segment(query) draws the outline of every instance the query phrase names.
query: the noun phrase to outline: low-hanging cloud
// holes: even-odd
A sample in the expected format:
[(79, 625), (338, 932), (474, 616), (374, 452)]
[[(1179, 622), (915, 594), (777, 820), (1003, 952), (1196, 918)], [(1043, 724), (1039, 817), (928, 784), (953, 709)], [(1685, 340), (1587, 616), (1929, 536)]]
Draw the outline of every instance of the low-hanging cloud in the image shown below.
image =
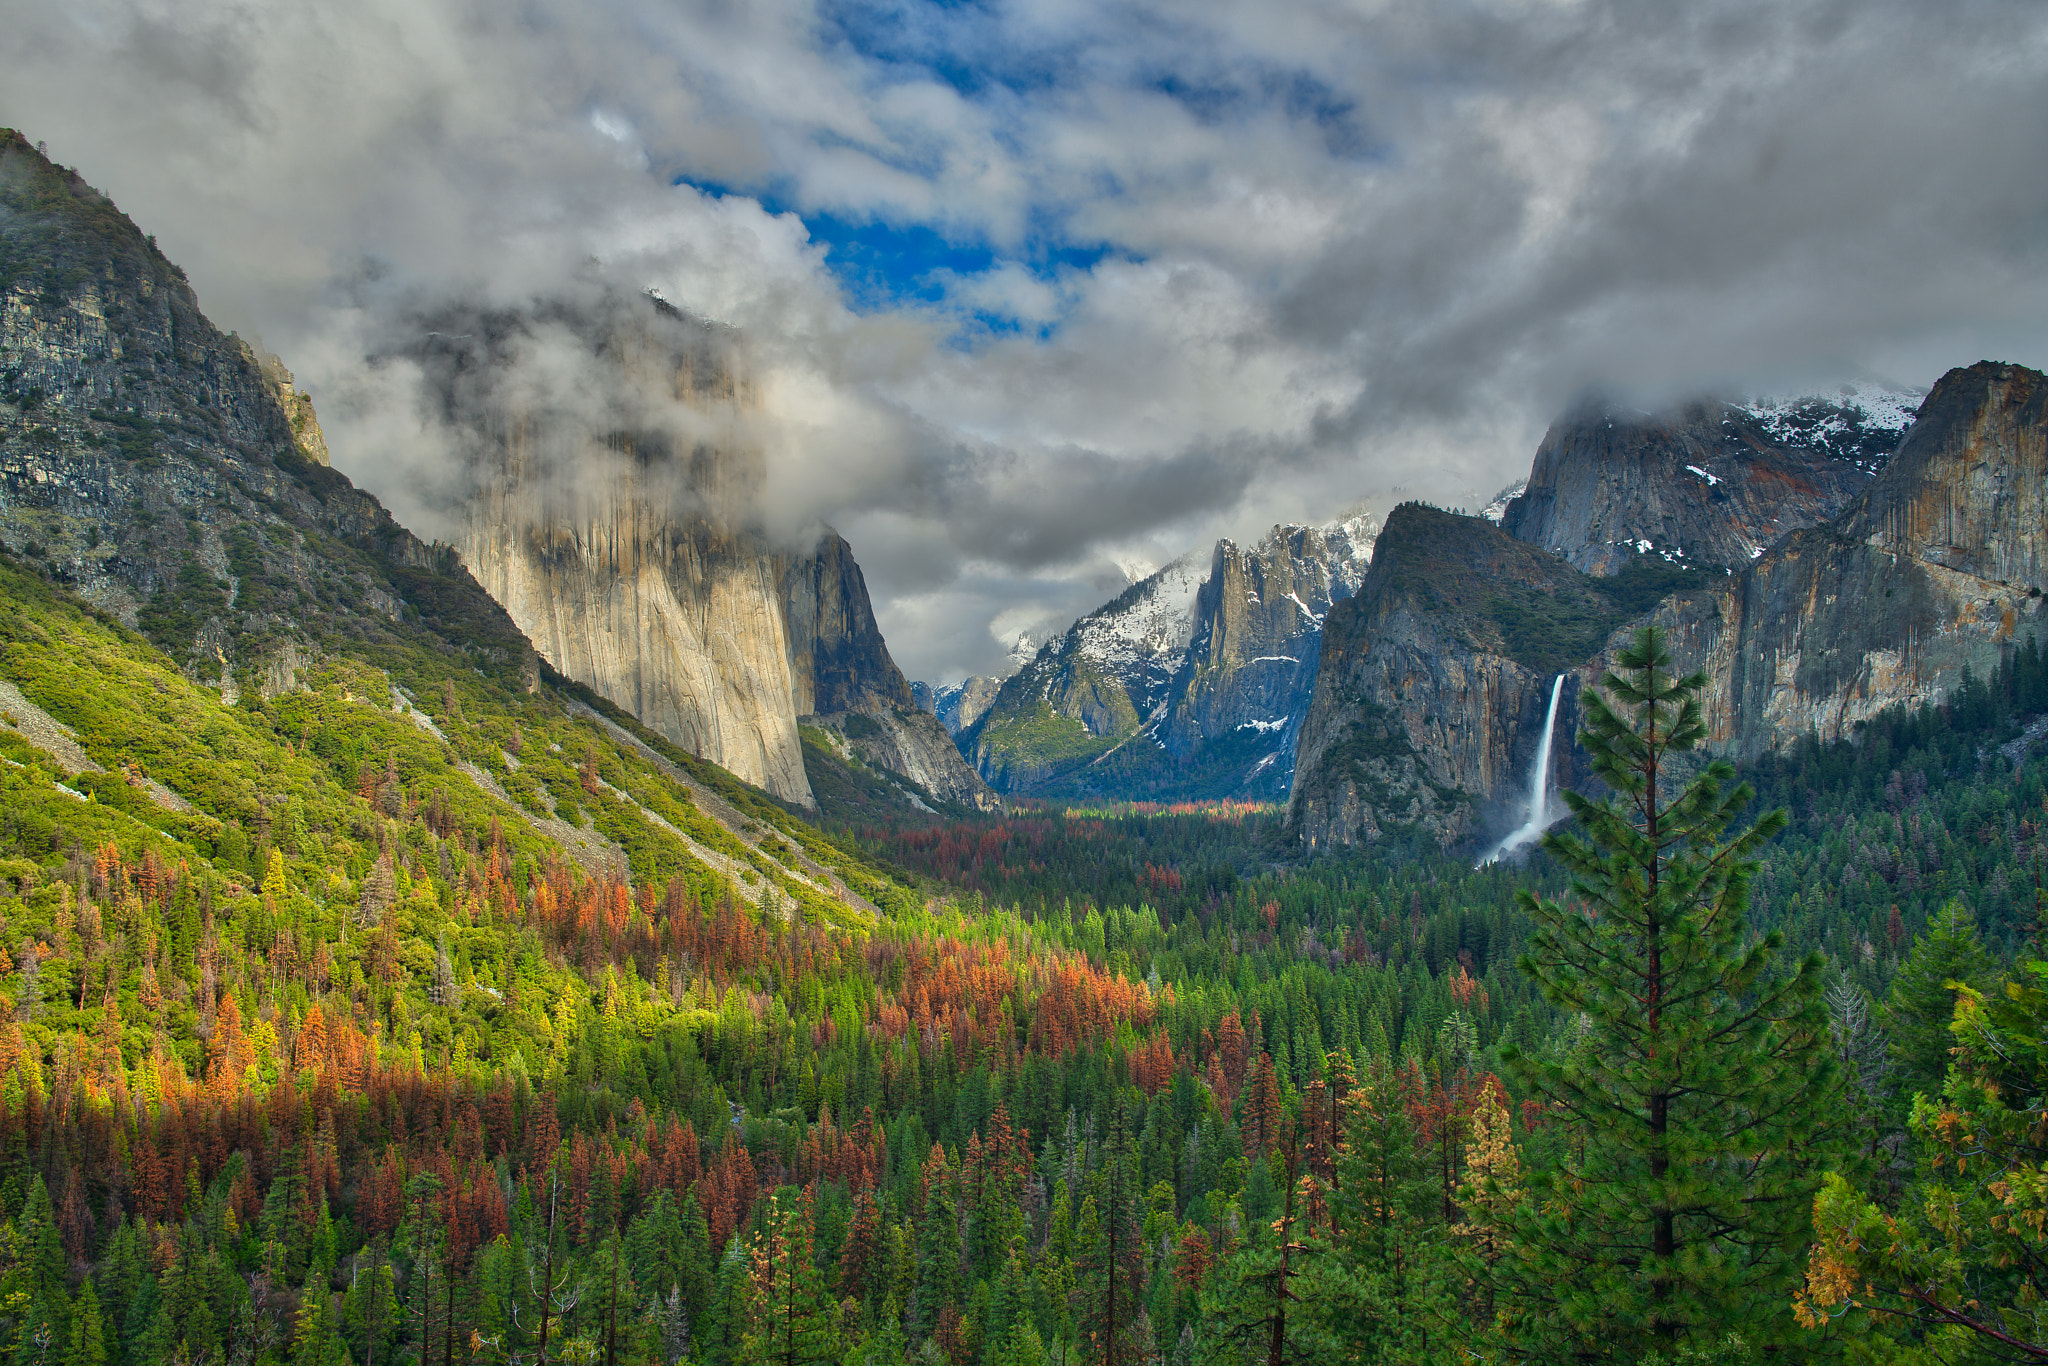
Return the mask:
[[(1400, 495), (1471, 504), (1522, 472), (1549, 416), (1590, 383), (1646, 403), (1711, 387), (1781, 387), (1863, 372), (1917, 384), (1983, 356), (2048, 362), (2048, 185), (2035, 171), (2048, 102), (2048, 11), (2025, 0), (1707, 0), (1682, 7), (1645, 0), (1384, 0), (1356, 8), (1255, 0), (852, 6), (833, 0), (671, 4), (366, 0), (341, 10), (264, 0), (0, 0), (1, 115), (108, 191), (188, 269), (212, 315), (277, 349), (316, 398), (338, 463), (427, 535), (454, 525), (476, 460), (473, 414), (450, 414), (436, 319), (540, 318), (506, 350), (517, 400), (556, 413), (571, 468), (621, 419), (689, 441), (706, 434), (652, 391), (587, 371), (587, 335), (544, 322), (550, 308), (651, 290), (731, 335), (760, 405), (728, 435), (762, 454), (760, 501), (778, 535), (830, 520), (855, 544), (895, 654), (914, 677), (998, 668), (1014, 631), (1061, 624), (1121, 582), (1114, 567)], [(947, 263), (900, 305), (854, 307), (800, 215), (931, 230), (986, 251), (986, 269)]]

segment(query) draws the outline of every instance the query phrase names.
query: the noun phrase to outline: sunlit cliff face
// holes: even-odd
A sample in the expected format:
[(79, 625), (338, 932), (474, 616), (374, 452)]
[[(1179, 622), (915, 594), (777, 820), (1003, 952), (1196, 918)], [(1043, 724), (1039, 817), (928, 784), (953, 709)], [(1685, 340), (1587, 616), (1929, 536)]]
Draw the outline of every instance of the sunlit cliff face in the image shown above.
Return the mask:
[(757, 404), (739, 373), (733, 337), (647, 298), (596, 290), (585, 298), (545, 303), (524, 312), (432, 317), (411, 350), (422, 377), (425, 417), (441, 426), (460, 460), (465, 496), (453, 519), (462, 560), (555, 668), (603, 693), (673, 741), (786, 799), (810, 804), (796, 726), (795, 696), (776, 550), (758, 528), (765, 460), (748, 424)]

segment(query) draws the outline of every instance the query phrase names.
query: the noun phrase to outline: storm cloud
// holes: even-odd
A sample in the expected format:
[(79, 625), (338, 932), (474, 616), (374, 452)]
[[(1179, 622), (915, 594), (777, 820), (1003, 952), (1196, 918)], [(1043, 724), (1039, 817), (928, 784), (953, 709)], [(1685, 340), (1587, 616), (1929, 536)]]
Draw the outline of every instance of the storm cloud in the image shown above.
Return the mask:
[(894, 654), (913, 677), (998, 669), (1015, 632), (1060, 625), (1122, 586), (1118, 567), (1406, 496), (1473, 506), (1522, 473), (1548, 419), (1588, 385), (1647, 404), (1702, 390), (1786, 390), (1856, 374), (1921, 385), (1982, 357), (2048, 364), (2047, 10), (2029, 0), (1704, 0), (1691, 4), (1582, 0), (928, 3), (370, 0), (329, 8), (265, 0), (0, 0), (0, 116), (105, 189), (186, 268), (215, 320), (261, 337), (315, 396), (337, 463), (427, 535), (446, 528), (463, 453), (420, 402), (421, 374), (399, 342), (408, 319), (531, 308), (604, 279), (734, 330), (761, 396), (767, 506), (790, 531), (827, 519), (855, 545)]

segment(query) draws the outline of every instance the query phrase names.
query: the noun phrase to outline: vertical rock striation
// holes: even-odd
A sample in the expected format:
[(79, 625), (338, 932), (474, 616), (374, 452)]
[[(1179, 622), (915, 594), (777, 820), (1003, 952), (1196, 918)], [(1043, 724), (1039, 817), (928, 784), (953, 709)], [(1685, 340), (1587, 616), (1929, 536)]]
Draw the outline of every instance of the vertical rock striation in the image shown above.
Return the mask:
[(919, 712), (887, 650), (851, 548), (827, 528), (802, 552), (776, 546), (758, 526), (764, 455), (747, 433), (758, 403), (737, 367), (733, 338), (662, 303), (601, 292), (518, 313), (474, 314), (424, 320), (415, 352), (442, 420), (471, 453), (473, 487), (459, 541), (461, 557), (557, 670), (594, 688), (675, 742), (787, 801), (814, 806), (799, 728), (804, 721), (848, 732), (872, 761), (951, 801), (985, 802), (989, 795), (933, 720)]
[(956, 737), (984, 777), (1000, 791), (1139, 799), (1283, 795), (1291, 774), (1294, 737), (1307, 706), (1324, 617), (1356, 589), (1370, 560), (1377, 524), (1362, 516), (1321, 527), (1276, 527), (1254, 547), (1219, 541), (1203, 574), (1200, 561), (1187, 556), (1146, 577), (1051, 641), (1002, 685), (981, 717)]

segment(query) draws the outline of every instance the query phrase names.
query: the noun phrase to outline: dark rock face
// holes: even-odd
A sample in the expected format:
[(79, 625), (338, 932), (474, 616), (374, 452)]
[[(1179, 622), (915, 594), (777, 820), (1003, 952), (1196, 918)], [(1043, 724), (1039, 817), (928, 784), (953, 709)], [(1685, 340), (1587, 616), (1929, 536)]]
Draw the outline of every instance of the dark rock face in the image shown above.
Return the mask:
[(377, 501), (305, 455), (305, 421), (295, 425), (253, 349), (207, 321), (183, 277), (113, 205), (73, 174), (54, 167), (15, 134), (0, 135), (0, 545), (146, 635), (194, 674), (227, 694), (290, 687), (295, 671), (339, 635), (463, 650), (478, 667), (510, 669), (537, 685), (539, 665), (524, 637), (446, 550), (426, 546), (393, 522)]
[[(1312, 704), (1301, 729), (1289, 819), (1309, 849), (1326, 849), (1413, 831), (1445, 844), (1462, 843), (1502, 816), (1502, 804), (1526, 788), (1553, 679), (1603, 643), (1629, 610), (1605, 585), (1543, 550), (1515, 541), (1486, 520), (1409, 503), (1391, 513), (1359, 593), (1329, 613)], [(1559, 716), (1560, 732), (1577, 714), (1570, 707)]]
[(863, 576), (845, 540), (827, 528), (811, 555), (788, 560), (782, 571), (783, 616), (792, 666), (795, 706), (802, 721), (832, 733), (839, 745), (857, 752), (870, 763), (911, 780), (929, 794), (948, 801), (986, 808), (995, 806), (993, 795), (960, 755), (939, 720), (919, 706), (910, 685), (890, 657), (873, 613)]
[(1652, 553), (1701, 568), (1741, 568), (1793, 531), (1829, 521), (1866, 485), (1900, 439), (1915, 395), (1878, 389), (1775, 405), (1699, 401), (1656, 416), (1592, 405), (1555, 422), (1538, 450), (1527, 488), (1507, 505), (1500, 524), (1513, 537), (1551, 550), (1586, 572), (1612, 575), (1635, 553)]

